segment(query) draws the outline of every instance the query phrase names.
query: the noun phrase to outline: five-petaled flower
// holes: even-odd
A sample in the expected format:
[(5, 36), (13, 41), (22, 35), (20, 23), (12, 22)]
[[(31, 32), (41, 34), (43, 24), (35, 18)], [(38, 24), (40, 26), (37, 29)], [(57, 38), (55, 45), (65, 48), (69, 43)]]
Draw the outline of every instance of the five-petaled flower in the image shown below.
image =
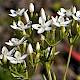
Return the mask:
[(69, 26), (69, 24), (73, 21), (68, 19), (70, 18), (66, 18), (66, 21), (63, 16), (59, 16), (59, 18), (57, 15), (55, 19), (52, 15), (53, 24), (57, 26), (58, 27), (65, 26), (63, 27)]
[(4, 55), (8, 60), (8, 57), (13, 56), (11, 55), (15, 52), (15, 48), (14, 48), (10, 51), (8, 51), (7, 47), (3, 46), (2, 50), (2, 54), (0, 55), (0, 59), (3, 59)]
[(52, 30), (52, 27), (48, 27), (52, 24), (52, 19), (46, 22), (45, 21), (42, 17), (39, 17), (39, 24), (33, 24), (32, 27), (37, 30), (38, 30), (37, 33), (40, 34), (44, 32), (45, 31)]
[(13, 25), (9, 25), (14, 29), (19, 30), (23, 30), (27, 29), (31, 27), (32, 21), (29, 21), (25, 26), (24, 23), (20, 20), (19, 20), (17, 25), (15, 21), (13, 21)]
[(24, 37), (20, 40), (16, 38), (10, 38), (12, 39), (8, 41), (10, 42), (5, 42), (7, 45), (12, 46), (17, 46), (26, 42), (28, 41), (24, 39), (26, 38)]
[(20, 11), (20, 9), (17, 11), (16, 11), (12, 9), (10, 10), (11, 14), (8, 14), (13, 17), (20, 16), (22, 16), (25, 10), (24, 8), (22, 9)]
[(23, 60), (29, 55), (27, 54), (26, 54), (22, 56), (21, 57), (21, 53), (18, 51), (16, 51), (14, 55), (14, 57), (8, 57), (8, 60), (10, 60), (10, 62), (14, 64), (22, 63), (26, 60)]
[(65, 8), (60, 8), (60, 9), (57, 13), (61, 16), (69, 16), (67, 17), (71, 16), (73, 16), (71, 15), (76, 13), (76, 7), (74, 6), (75, 7), (72, 6), (69, 10), (63, 9)]

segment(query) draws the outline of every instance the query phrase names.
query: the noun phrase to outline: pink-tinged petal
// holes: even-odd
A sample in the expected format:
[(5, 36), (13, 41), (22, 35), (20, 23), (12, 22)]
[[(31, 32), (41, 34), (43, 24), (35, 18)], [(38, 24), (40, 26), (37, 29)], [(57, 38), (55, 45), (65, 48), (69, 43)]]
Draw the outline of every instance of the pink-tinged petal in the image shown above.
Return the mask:
[(52, 27), (46, 27), (45, 30), (52, 30)]
[(45, 22), (45, 20), (41, 17), (39, 17), (39, 24), (41, 24)]
[(9, 61), (13, 64), (17, 64), (17, 61), (13, 60), (11, 60)]
[(8, 56), (7, 55), (7, 59), (10, 60), (10, 61), (16, 59), (14, 57)]
[(47, 27), (51, 25), (52, 24), (52, 20), (50, 20), (46, 22), (45, 25)]
[(3, 57), (2, 53), (0, 56), (0, 59), (4, 58)]
[(26, 54), (24, 55), (19, 59), (25, 59), (28, 55), (29, 54)]
[(41, 25), (37, 24), (33, 24), (32, 27), (37, 30), (39, 29)]
[(38, 30), (38, 34), (40, 34), (44, 32), (45, 30), (42, 28), (41, 28)]

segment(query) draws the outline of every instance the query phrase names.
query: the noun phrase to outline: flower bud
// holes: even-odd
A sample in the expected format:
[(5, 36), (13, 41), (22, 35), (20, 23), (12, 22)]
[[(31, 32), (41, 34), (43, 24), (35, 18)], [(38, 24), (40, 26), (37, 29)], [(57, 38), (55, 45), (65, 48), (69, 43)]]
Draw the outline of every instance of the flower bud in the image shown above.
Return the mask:
[(40, 45), (38, 41), (36, 45), (36, 50), (39, 51), (40, 49)]
[(65, 33), (65, 28), (66, 27), (62, 26), (62, 32)]
[(29, 54), (33, 53), (33, 49), (31, 44), (29, 44), (27, 48), (27, 53)]
[(41, 40), (45, 41), (43, 40), (45, 40), (45, 35), (44, 37), (41, 33)]
[(43, 8), (41, 8), (41, 16), (46, 22), (46, 17), (45, 12)]
[(2, 54), (4, 54), (8, 53), (8, 50), (4, 45), (2, 49)]
[(26, 11), (24, 13), (24, 17), (25, 17), (27, 24), (29, 21), (29, 17)]
[(29, 10), (32, 14), (34, 11), (34, 7), (33, 3), (30, 3), (29, 8)]

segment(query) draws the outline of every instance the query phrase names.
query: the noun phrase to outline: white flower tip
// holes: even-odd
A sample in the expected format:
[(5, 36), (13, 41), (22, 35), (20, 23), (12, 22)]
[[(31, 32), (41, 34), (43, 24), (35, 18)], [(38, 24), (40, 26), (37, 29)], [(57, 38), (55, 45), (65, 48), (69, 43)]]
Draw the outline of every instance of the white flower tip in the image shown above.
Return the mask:
[(41, 34), (41, 40), (45, 40), (45, 36)]
[(36, 50), (39, 51), (40, 49), (40, 45), (38, 41), (36, 45)]
[(56, 52), (55, 55), (59, 54), (61, 52)]
[(43, 8), (41, 8), (41, 16), (46, 22), (46, 17), (45, 12)]
[(26, 11), (24, 13), (24, 17), (25, 17), (27, 24), (29, 21), (29, 17)]
[(29, 54), (33, 53), (33, 49), (31, 44), (29, 44), (27, 48), (27, 53)]
[(6, 46), (3, 46), (2, 50), (2, 54), (8, 53), (8, 50)]
[(33, 13), (34, 11), (34, 7), (33, 3), (30, 3), (29, 6), (29, 11)]

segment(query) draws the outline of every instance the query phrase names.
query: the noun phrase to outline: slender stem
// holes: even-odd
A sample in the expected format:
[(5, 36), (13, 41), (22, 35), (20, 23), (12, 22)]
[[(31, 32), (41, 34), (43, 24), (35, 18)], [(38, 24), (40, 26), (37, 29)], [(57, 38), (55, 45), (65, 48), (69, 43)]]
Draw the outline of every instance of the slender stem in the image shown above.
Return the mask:
[(46, 76), (45, 76), (47, 80), (52, 80), (50, 69), (49, 69), (47, 64), (45, 64)]
[(66, 76), (69, 65), (71, 56), (73, 45), (70, 45), (70, 49), (68, 59), (65, 71), (64, 75), (63, 80), (66, 80)]

